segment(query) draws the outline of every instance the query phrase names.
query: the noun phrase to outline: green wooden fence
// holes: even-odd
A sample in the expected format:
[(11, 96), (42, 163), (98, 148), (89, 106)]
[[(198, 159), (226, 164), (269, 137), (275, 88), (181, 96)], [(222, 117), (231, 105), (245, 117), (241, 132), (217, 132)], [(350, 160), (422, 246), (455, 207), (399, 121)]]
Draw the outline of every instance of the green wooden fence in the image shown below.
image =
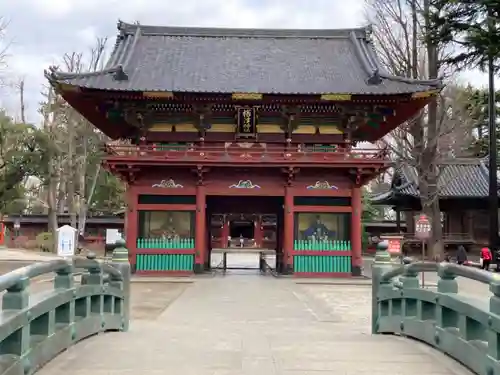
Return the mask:
[(137, 254), (136, 265), (136, 271), (169, 272), (176, 272), (193, 271), (194, 261), (194, 254)]
[[(347, 274), (351, 274), (351, 257), (350, 255), (351, 245), (350, 241), (336, 241), (329, 240), (325, 241), (305, 240), (296, 240), (294, 243), (294, 251), (297, 252), (294, 256), (294, 273), (299, 274)], [(302, 252), (311, 252), (309, 251), (320, 252), (315, 254), (299, 254)], [(329, 255), (329, 252), (337, 252), (337, 255)], [(345, 252), (345, 254), (338, 254), (338, 252)]]
[[(194, 250), (195, 244), (194, 238), (167, 239), (159, 238), (137, 238), (137, 249), (152, 249), (157, 250), (155, 254), (143, 253), (145, 254), (137, 254), (136, 263), (136, 272), (186, 272), (193, 271), (194, 263), (194, 255), (189, 253), (185, 254), (186, 250)], [(162, 254), (161, 249), (169, 250), (169, 253)], [(174, 251), (172, 254), (172, 250), (179, 250), (179, 254)]]
[(306, 240), (294, 240), (294, 250), (297, 251), (351, 251), (351, 246), (350, 241), (334, 241), (328, 240), (324, 241)]
[(294, 258), (294, 273), (351, 273), (351, 256), (338, 256), (316, 255), (296, 255)]
[(195, 245), (195, 241), (194, 238), (167, 239), (160, 238), (137, 238), (137, 248), (140, 249), (194, 249)]

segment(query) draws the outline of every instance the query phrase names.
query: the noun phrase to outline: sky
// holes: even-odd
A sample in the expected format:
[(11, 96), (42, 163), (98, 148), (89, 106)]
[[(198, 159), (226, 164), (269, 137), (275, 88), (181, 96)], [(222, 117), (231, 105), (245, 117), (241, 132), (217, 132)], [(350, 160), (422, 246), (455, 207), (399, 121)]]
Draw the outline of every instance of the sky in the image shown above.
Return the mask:
[[(26, 112), (29, 121), (36, 123), (40, 119), (37, 114), (38, 104), (42, 99), (40, 92), (46, 84), (43, 71), (52, 65), (60, 65), (61, 59), (64, 53), (89, 51), (97, 37), (109, 37), (109, 45), (113, 45), (116, 34), (116, 24), (119, 19), (131, 23), (138, 21), (142, 24), (177, 26), (241, 27), (258, 28), (345, 28), (363, 26), (367, 24), (363, 0), (182, 0), (0, 0), (0, 17), (4, 17), (8, 22), (7, 32), (4, 39), (9, 43), (8, 67), (9, 71), (8, 77), (14, 82), (23, 77), (25, 81)], [(0, 106), (8, 109), (9, 113), (19, 117), (19, 98), (12, 89), (4, 89), (0, 94)], [(479, 87), (487, 85), (487, 77), (479, 72), (473, 71), (461, 75), (461, 80)]]

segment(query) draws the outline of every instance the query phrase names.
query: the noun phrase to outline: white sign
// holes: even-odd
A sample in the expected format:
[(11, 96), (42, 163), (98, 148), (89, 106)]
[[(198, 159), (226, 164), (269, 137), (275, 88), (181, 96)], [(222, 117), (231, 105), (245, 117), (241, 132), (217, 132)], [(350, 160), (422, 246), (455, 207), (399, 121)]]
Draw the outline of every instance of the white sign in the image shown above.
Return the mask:
[(65, 225), (57, 229), (57, 255), (63, 257), (70, 257), (74, 256), (76, 245), (75, 247), (77, 229), (74, 228), (68, 225)]
[(106, 244), (109, 245), (113, 245), (117, 242), (115, 241), (121, 240), (123, 239), (122, 234), (118, 229), (106, 229)]
[(416, 217), (415, 230), (415, 236), (419, 239), (424, 240), (429, 238), (430, 237), (432, 228), (431, 229), (431, 224), (428, 218), (425, 214), (421, 214)]

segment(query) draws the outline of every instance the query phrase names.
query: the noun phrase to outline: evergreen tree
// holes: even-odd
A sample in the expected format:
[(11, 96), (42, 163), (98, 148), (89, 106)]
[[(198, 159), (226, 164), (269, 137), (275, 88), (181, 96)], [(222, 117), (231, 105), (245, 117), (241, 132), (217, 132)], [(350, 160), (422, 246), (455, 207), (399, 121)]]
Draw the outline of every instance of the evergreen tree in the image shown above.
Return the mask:
[[(473, 155), (477, 157), (487, 157), (489, 146), (488, 115), (488, 94), (487, 90), (475, 90), (469, 87), (470, 94), (468, 108), (470, 117), (475, 122), (473, 138), (473, 143), (469, 146), (468, 151)], [(497, 109), (496, 113), (497, 133), (497, 138), (498, 146), (500, 146), (500, 91), (496, 91), (496, 97)]]
[(427, 36), (437, 42), (451, 43), (446, 55), (441, 60), (460, 69), (469, 69), (477, 67), (484, 71), (488, 70), (488, 56), (493, 57), (495, 72), (500, 71), (500, 0), (431, 0), (430, 15), (430, 24)]

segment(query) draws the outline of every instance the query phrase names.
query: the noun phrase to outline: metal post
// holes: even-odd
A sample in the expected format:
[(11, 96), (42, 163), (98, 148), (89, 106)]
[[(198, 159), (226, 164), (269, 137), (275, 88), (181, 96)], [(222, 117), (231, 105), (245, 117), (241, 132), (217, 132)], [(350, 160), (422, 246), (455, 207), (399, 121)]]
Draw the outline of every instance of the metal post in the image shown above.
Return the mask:
[[(498, 207), (499, 203), (498, 194), (497, 165), (497, 151), (496, 118), (495, 86), (494, 83), (494, 58), (490, 47), (488, 59), (488, 74), (489, 78), (488, 97), (488, 118), (489, 140), (489, 219), (489, 237), (490, 247), (492, 254), (496, 254), (498, 243), (498, 228), (499, 224), (498, 215)], [(490, 27), (493, 20), (493, 13), (491, 9), (488, 9), (488, 20)]]
[[(425, 240), (422, 240), (422, 262), (425, 262)], [(421, 272), (422, 288), (425, 287), (425, 272)]]

